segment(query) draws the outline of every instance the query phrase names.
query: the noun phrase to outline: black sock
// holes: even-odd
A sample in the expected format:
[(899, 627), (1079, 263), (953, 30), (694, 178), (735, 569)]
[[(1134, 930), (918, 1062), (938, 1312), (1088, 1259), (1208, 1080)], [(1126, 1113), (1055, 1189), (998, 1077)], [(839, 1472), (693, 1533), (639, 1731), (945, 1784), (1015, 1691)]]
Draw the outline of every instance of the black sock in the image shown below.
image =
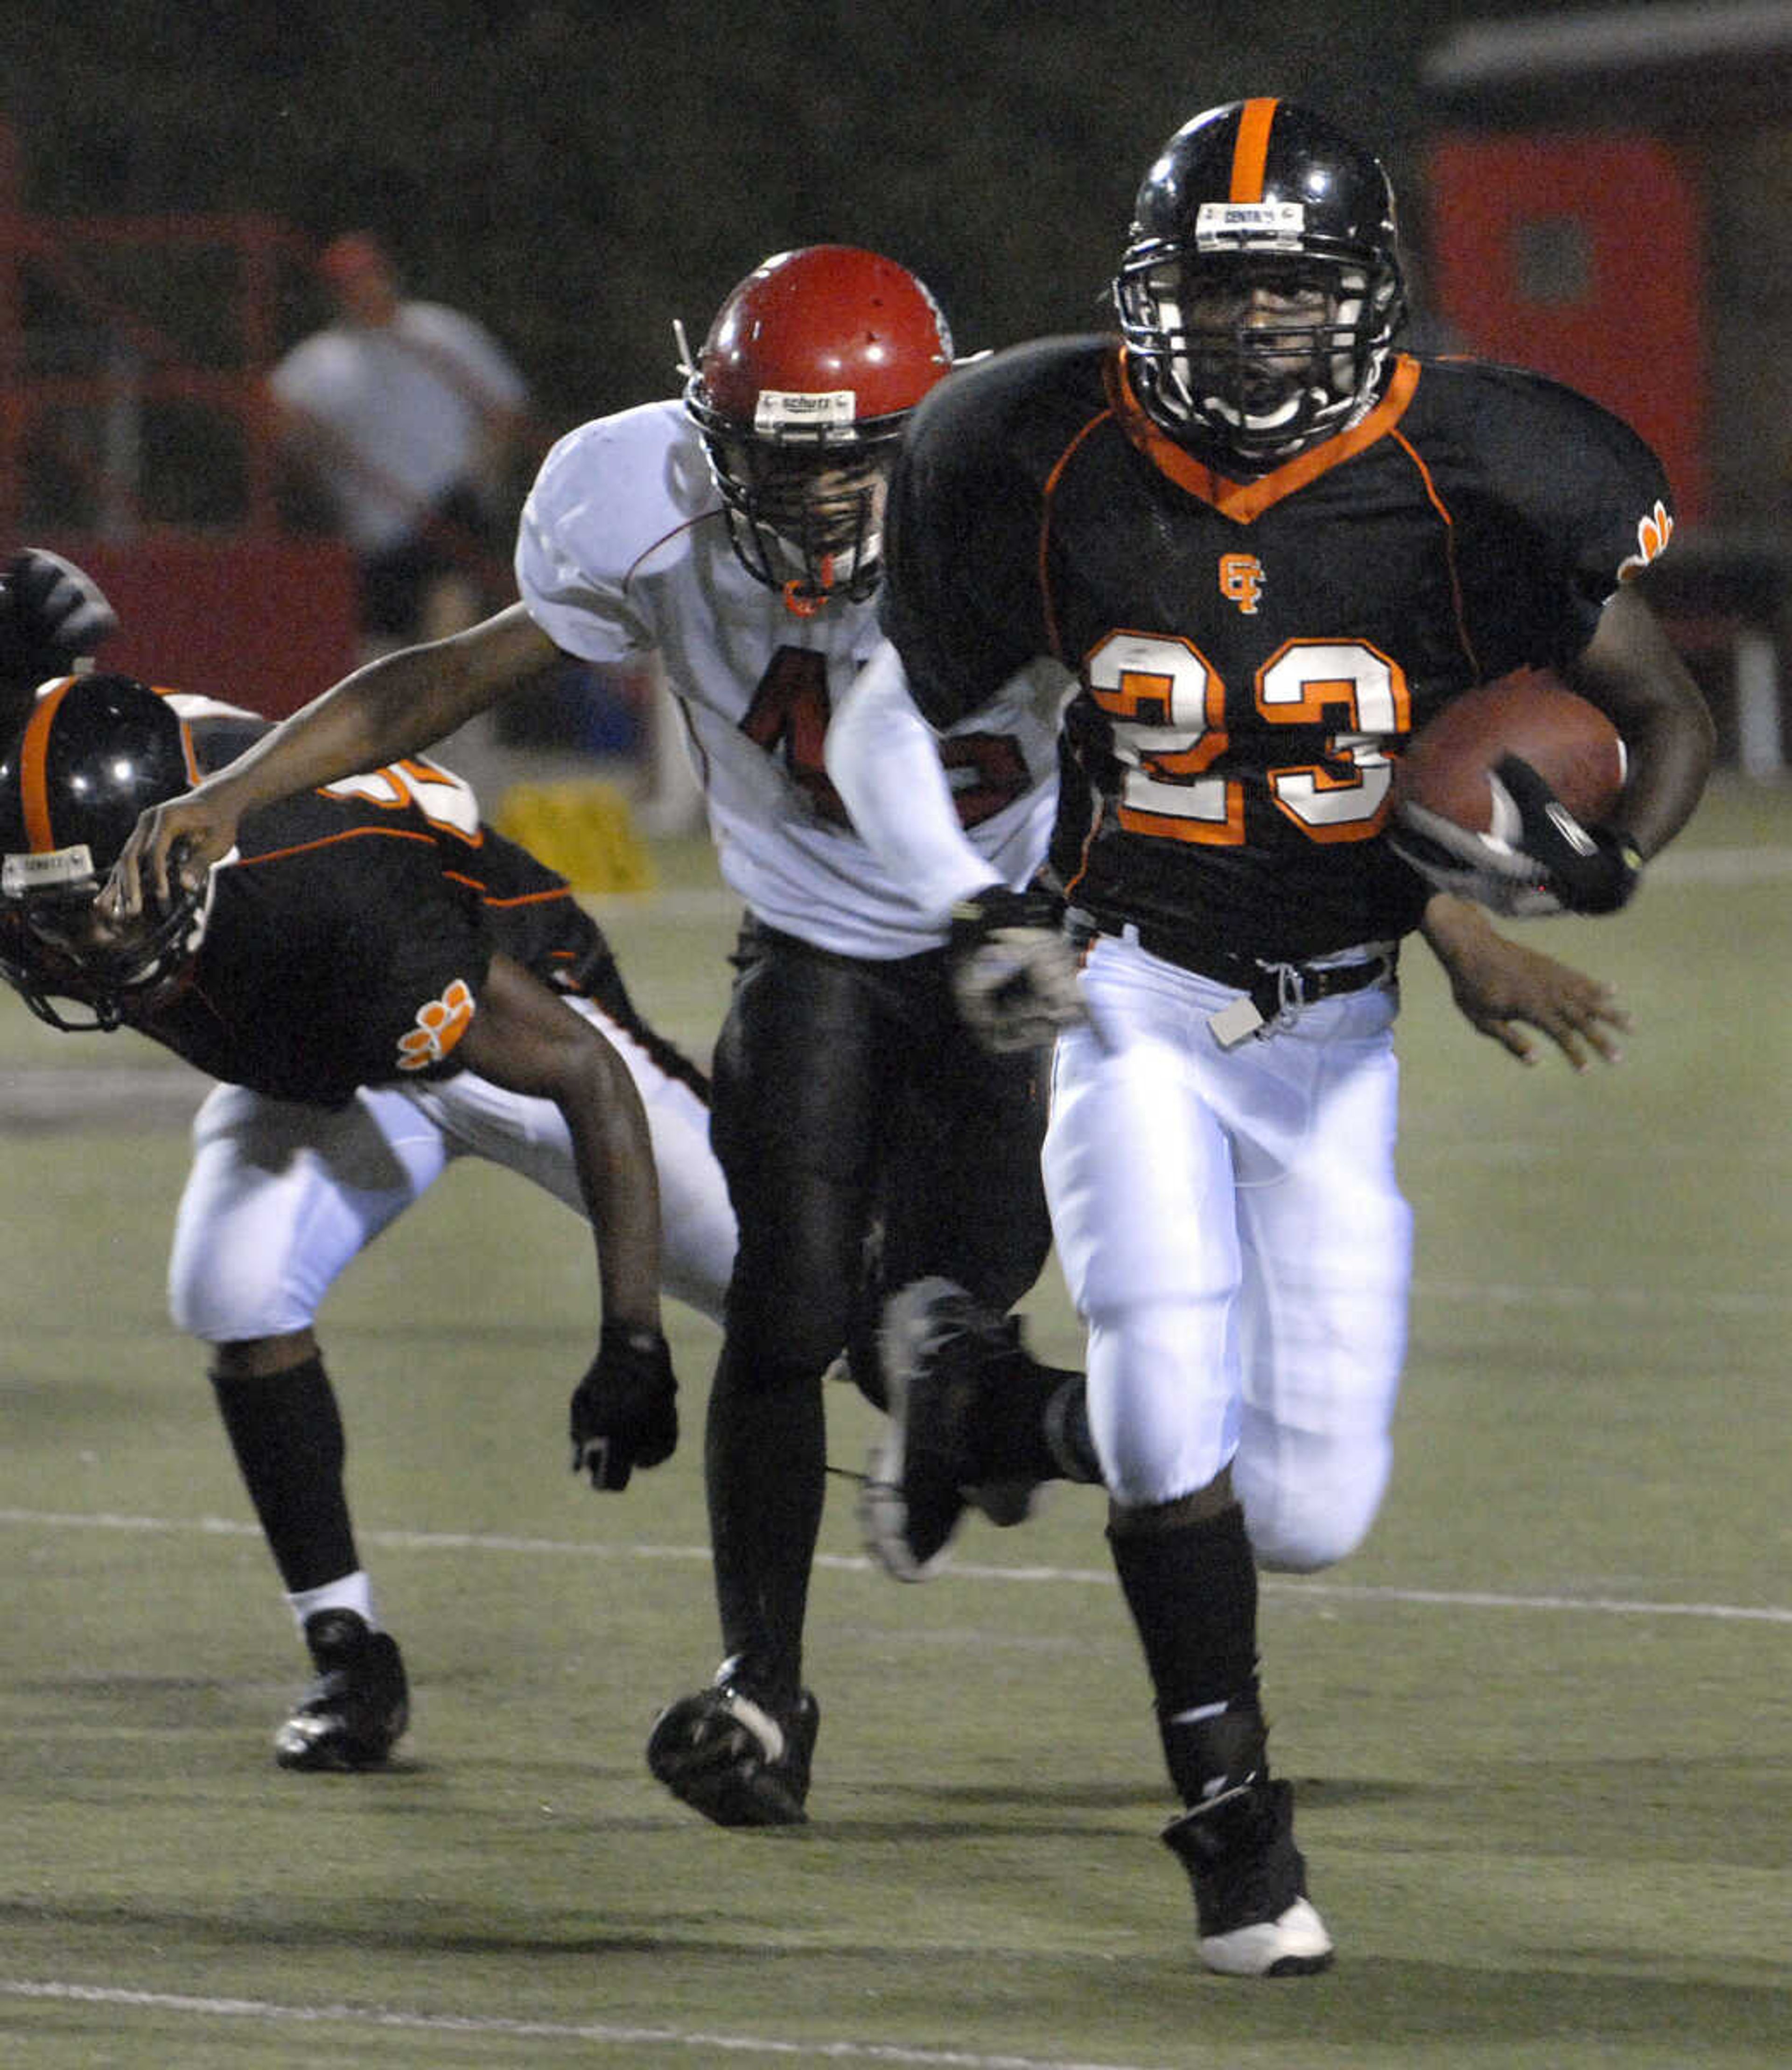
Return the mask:
[(752, 1383), (726, 1343), (709, 1400), (705, 1464), (717, 1598), (725, 1651), (755, 1691), (781, 1705), (793, 1700), (800, 1686), (802, 1642), (808, 1589), (826, 1488), (824, 1410), (818, 1376), (783, 1377), (770, 1385)]
[(1237, 1782), (1265, 1770), (1257, 1675), (1257, 1575), (1241, 1508), (1234, 1503), (1213, 1516), (1160, 1531), (1109, 1529), (1112, 1557), (1144, 1647), (1171, 1779), (1184, 1803), (1198, 1803), (1217, 1781)]
[(359, 1563), (343, 1485), (346, 1442), (336, 1397), (319, 1356), (279, 1372), (256, 1377), (211, 1376), (227, 1434), (276, 1567), (289, 1594), (317, 1587), (358, 1570)]

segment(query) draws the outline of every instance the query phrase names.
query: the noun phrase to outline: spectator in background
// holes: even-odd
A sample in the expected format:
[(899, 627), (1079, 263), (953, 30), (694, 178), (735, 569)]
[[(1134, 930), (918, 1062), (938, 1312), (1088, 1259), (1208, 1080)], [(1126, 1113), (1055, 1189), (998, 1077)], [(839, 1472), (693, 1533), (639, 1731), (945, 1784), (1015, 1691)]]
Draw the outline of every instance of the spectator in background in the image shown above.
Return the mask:
[(509, 599), (508, 481), (523, 428), (526, 390), (521, 374), (487, 331), (470, 318), (441, 305), (403, 297), (390, 258), (372, 235), (360, 231), (338, 236), (321, 252), (317, 269), (338, 304), (337, 320), (298, 343), (268, 377), (289, 462), (321, 500), (358, 561), (362, 635), (374, 651), (447, 636)]

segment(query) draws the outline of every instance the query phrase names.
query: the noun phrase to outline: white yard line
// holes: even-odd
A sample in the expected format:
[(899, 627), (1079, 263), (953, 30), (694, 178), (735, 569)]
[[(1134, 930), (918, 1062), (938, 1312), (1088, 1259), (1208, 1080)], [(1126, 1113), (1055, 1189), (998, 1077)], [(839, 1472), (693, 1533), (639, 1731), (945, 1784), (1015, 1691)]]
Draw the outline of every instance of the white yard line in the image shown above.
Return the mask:
[(332, 2003), (304, 2003), (149, 1991), (52, 1980), (0, 1978), (0, 1997), (285, 2026), (344, 2025), (362, 2029), (513, 2040), (563, 2041), (588, 2048), (639, 2049), (643, 2046), (749, 2058), (801, 2059), (841, 2063), (919, 2066), (919, 2070), (1139, 2070), (1139, 2066), (962, 2051), (926, 2049), (871, 2041), (782, 2039), (679, 2028), (469, 2016)]
[[(1437, 1608), (1684, 1618), (1792, 1626), (1792, 1606), (1475, 1590), (1452, 1590), (1333, 1582), (1308, 1577), (1292, 1581), (1266, 1576), (1260, 1585), (1268, 1593), (1364, 1605), (1386, 1603)], [(467, 1552), (509, 1557), (708, 1563), (711, 1554), (706, 1545), (554, 1540), (522, 1536), (359, 1528), (357, 1536), (366, 1544), (393, 1551), (427, 1553)], [(163, 1517), (105, 1512), (80, 1513), (0, 1508), (0, 1528), (260, 1538), (260, 1526), (250, 1521), (212, 1517)], [(939, 1581), (972, 1581), (1021, 1586), (1113, 1587), (1112, 1572), (1045, 1565), (995, 1565), (964, 1561), (945, 1567)], [(846, 1574), (882, 1574), (865, 1557), (821, 1554), (816, 1556), (816, 1567)]]

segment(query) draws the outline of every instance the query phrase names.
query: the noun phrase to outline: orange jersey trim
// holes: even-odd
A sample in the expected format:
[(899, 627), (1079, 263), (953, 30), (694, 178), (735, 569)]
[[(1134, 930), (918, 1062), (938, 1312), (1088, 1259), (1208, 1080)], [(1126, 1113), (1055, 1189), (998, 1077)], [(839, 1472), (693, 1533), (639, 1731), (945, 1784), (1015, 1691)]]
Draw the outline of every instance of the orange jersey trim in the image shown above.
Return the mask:
[(1095, 414), (1073, 436), (1049, 471), (1041, 495), (1037, 571), (1041, 600), (1042, 616), (1053, 656), (1062, 661), (1065, 657), (1053, 603), (1048, 563), (1051, 523), (1051, 505), (1063, 472), (1081, 444), (1115, 414), (1111, 407)]
[(569, 901), (573, 895), (571, 886), (550, 887), (531, 893), (496, 897), (482, 882), (451, 869), (444, 869), (444, 878), (477, 892), (484, 904), (495, 910), (509, 910), (539, 903)]
[(353, 828), (240, 859), (235, 867), (252, 867), (309, 853), (317, 849), (364, 837), (395, 838), (436, 846), (436, 837), (432, 833), (393, 827), (369, 826)]
[(1109, 386), (1123, 428), (1131, 442), (1172, 482), (1237, 523), (1248, 524), (1275, 505), (1390, 433), (1409, 406), (1420, 380), (1420, 364), (1405, 354), (1396, 355), (1394, 372), (1385, 395), (1356, 425), (1296, 455), (1266, 475), (1245, 484), (1232, 481), (1208, 467), (1161, 431), (1146, 413), (1130, 385), (1123, 348), (1117, 348), (1107, 367)]
[(1262, 201), (1270, 135), (1279, 101), (1275, 98), (1247, 99), (1241, 112), (1232, 167), (1229, 199), (1237, 202), (1257, 202)]
[(1426, 495), (1444, 526), (1445, 553), (1459, 644), (1475, 681), (1482, 680), (1483, 673), (1469, 632), (1457, 555), (1454, 518), (1422, 457), (1404, 434), (1396, 430), (1392, 433), (1394, 441), (1407, 456), (1419, 477)]

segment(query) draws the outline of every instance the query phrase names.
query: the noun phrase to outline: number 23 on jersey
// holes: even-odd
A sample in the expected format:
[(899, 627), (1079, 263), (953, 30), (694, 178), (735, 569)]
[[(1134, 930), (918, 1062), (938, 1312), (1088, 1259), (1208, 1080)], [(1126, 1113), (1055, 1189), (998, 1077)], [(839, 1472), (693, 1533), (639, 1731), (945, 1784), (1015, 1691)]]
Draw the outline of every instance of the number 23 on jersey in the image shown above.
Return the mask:
[[(1114, 754), (1124, 768), (1118, 809), (1121, 825), (1132, 832), (1196, 843), (1238, 846), (1246, 841), (1243, 766), (1228, 729), (1228, 686), (1194, 644), (1180, 636), (1114, 631), (1091, 650), (1084, 671), (1090, 696), (1111, 721)], [(1274, 805), (1308, 837), (1320, 842), (1363, 840), (1378, 833), (1388, 816), (1393, 765), (1382, 743), (1410, 730), (1410, 701), (1401, 666), (1367, 642), (1291, 639), (1256, 673), (1251, 691), (1256, 718), (1271, 726), (1328, 726), (1320, 759), (1269, 766), (1261, 779)]]

